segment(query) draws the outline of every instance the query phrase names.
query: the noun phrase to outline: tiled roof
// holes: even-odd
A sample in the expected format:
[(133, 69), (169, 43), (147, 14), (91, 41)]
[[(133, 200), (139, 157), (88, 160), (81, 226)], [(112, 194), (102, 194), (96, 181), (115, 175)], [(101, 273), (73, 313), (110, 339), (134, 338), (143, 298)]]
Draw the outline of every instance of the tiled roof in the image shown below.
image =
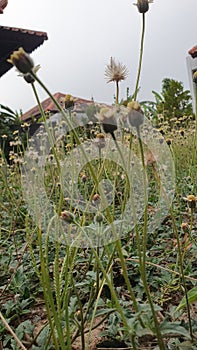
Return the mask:
[(8, 3), (8, 0), (0, 0), (0, 14), (3, 14), (3, 12)]
[(37, 31), (33, 30), (4, 26), (0, 26), (0, 46), (1, 50), (0, 61), (0, 77), (13, 67), (12, 64), (8, 63), (7, 60), (10, 56), (13, 51), (18, 49), (19, 47), (23, 47), (26, 52), (30, 53), (43, 43), (44, 41), (48, 39), (46, 32)]
[[(40, 115), (40, 111), (38, 106), (35, 106), (21, 116), (21, 118), (24, 122), (25, 121), (31, 120), (32, 117), (38, 118)], [(77, 110), (81, 111), (82, 110), (93, 102), (92, 100), (88, 100), (76, 97), (73, 97), (75, 102), (75, 108), (76, 112)], [(45, 112), (48, 111), (53, 113), (58, 111), (57, 107), (55, 106), (53, 100), (52, 102), (51, 98), (47, 98), (41, 103), (42, 107)], [(58, 92), (53, 95), (56, 100), (60, 103), (62, 98), (64, 98), (66, 94)]]
[(195, 46), (191, 49), (187, 52), (193, 57), (191, 58), (196, 58), (197, 56), (197, 45)]

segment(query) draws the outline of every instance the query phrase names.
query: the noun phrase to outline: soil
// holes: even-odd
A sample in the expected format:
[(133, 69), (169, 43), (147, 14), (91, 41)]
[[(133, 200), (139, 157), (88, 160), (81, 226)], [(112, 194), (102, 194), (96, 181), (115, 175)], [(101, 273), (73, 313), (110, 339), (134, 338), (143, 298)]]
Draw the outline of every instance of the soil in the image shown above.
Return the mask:
[[(88, 332), (85, 336), (85, 340), (88, 347), (88, 350), (95, 350), (97, 349), (96, 346), (100, 341), (101, 343), (101, 337), (99, 336), (100, 334), (104, 329), (103, 325), (100, 325), (91, 332), (91, 336), (88, 345)], [(81, 350), (81, 339), (79, 338), (78, 337), (74, 343), (73, 342), (72, 350)], [(97, 323), (99, 323), (99, 319), (97, 319)]]

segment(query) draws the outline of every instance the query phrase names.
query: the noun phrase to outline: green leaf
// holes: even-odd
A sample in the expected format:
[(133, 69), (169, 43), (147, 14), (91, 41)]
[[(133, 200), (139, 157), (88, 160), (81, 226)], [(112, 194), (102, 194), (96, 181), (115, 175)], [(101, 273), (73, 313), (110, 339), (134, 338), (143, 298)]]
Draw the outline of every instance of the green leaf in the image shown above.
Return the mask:
[[(187, 293), (188, 299), (188, 303), (190, 304), (195, 301), (197, 301), (197, 286), (193, 288)], [(186, 308), (186, 300), (185, 295), (176, 309), (176, 312), (184, 308), (185, 306)]]
[(190, 335), (187, 330), (183, 327), (178, 324), (180, 323), (175, 323), (169, 322), (165, 320), (160, 326), (160, 328), (162, 335), (171, 334), (179, 335), (183, 336), (187, 338), (190, 338)]

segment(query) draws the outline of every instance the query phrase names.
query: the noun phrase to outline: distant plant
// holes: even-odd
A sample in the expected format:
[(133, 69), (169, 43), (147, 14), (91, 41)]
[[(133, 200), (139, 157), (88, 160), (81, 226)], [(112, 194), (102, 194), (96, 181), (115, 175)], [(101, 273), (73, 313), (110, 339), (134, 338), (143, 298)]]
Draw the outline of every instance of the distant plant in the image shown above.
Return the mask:
[(156, 101), (156, 110), (158, 114), (162, 113), (164, 115), (164, 119), (168, 120), (172, 118), (178, 118), (186, 115), (187, 116), (191, 115), (193, 113), (192, 110), (191, 95), (189, 90), (184, 90), (184, 87), (182, 82), (174, 80), (174, 79), (165, 78), (162, 82), (162, 86), (161, 99), (158, 98)]
[(0, 105), (0, 148), (4, 149), (5, 156), (8, 160), (9, 152), (9, 145), (10, 143), (13, 139), (13, 135), (14, 131), (19, 129), (22, 123), (20, 119), (20, 115), (16, 112), (15, 112), (8, 107), (3, 105)]
[(159, 121), (159, 115), (162, 115), (163, 121), (169, 121), (173, 118), (179, 118), (185, 116), (189, 116), (193, 115), (192, 104), (192, 98), (189, 90), (185, 90), (182, 82), (173, 79), (167, 78), (162, 79), (162, 89), (161, 94), (153, 90), (152, 92), (156, 101), (142, 101), (141, 104), (147, 117), (151, 119), (154, 125), (157, 125)]
[(3, 105), (0, 105), (0, 137), (5, 134), (7, 137), (11, 134), (10, 133), (12, 134), (13, 130), (13, 125), (20, 125), (21, 123), (20, 117), (18, 113), (16, 112), (15, 112), (8, 107)]

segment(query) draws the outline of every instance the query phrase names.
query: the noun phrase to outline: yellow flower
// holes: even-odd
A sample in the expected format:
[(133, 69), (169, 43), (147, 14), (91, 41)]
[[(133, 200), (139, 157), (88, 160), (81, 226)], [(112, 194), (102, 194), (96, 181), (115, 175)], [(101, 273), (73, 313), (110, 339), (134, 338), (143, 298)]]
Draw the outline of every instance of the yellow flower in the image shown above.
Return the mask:
[(193, 195), (189, 195), (185, 198), (183, 198), (187, 201), (197, 201), (197, 197)]
[(194, 210), (196, 208), (197, 196), (191, 195), (186, 196), (188, 197), (183, 197), (183, 199), (187, 201), (188, 207), (192, 210)]
[(138, 11), (141, 13), (144, 13), (148, 11), (149, 9), (149, 3), (153, 3), (153, 0), (137, 0), (137, 3), (133, 5), (136, 5), (138, 7)]
[(63, 108), (68, 109), (70, 110), (74, 108), (75, 100), (73, 96), (69, 94), (66, 94), (65, 96), (60, 99), (60, 103)]
[(20, 47), (16, 52), (15, 50), (7, 61), (16, 67), (20, 72), (24, 74), (31, 73), (33, 68), (34, 68), (34, 63), (31, 57), (26, 53), (22, 47)]
[(110, 62), (106, 67), (105, 72), (105, 76), (107, 80), (107, 83), (115, 81), (116, 82), (120, 82), (118, 81), (124, 80), (126, 79), (128, 75), (128, 71), (127, 67), (123, 64), (119, 62), (116, 62), (111, 56)]

